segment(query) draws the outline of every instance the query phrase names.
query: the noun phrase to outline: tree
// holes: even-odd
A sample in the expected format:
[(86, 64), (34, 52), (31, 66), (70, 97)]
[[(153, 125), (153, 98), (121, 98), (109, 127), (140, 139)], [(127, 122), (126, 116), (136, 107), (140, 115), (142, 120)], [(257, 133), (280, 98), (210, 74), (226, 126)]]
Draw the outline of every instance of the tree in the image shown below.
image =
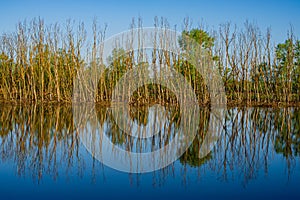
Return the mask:
[[(208, 95), (205, 84), (204, 85), (204, 80), (200, 73), (196, 69), (193, 65), (186, 60), (187, 55), (193, 55), (197, 51), (198, 47), (194, 46), (194, 42), (190, 42), (190, 38), (191, 39), (198, 43), (205, 52), (205, 53), (209, 53), (205, 56), (210, 56), (213, 61), (218, 57), (213, 57), (212, 52), (212, 48), (214, 45), (214, 38), (209, 35), (206, 31), (199, 29), (193, 29), (189, 31), (183, 31), (181, 36), (178, 38), (179, 45), (183, 52), (182, 58), (178, 62), (176, 66), (176, 70), (183, 75), (193, 88), (198, 98), (202, 103), (206, 103), (208, 100)], [(202, 55), (196, 55), (199, 59)]]
[(199, 44), (200, 44), (202, 48), (207, 50), (211, 50), (211, 49), (214, 45), (214, 38), (209, 35), (206, 31), (199, 29), (193, 29), (189, 31), (184, 31), (182, 32), (182, 36), (179, 37), (179, 44), (181, 48), (185, 49), (189, 48), (187, 46), (186, 40), (184, 40), (184, 37), (187, 37), (192, 39)]
[(288, 101), (298, 100), (299, 102), (299, 95), (296, 95), (296, 98), (290, 100), (290, 96), (293, 94), (299, 94), (300, 92), (300, 41), (298, 40), (294, 42), (293, 38), (291, 37), (288, 39), (283, 43), (278, 44), (275, 50), (277, 63), (276, 70), (276, 78), (280, 84), (281, 85), (276, 87), (278, 87), (277, 91), (288, 98), (285, 99)]

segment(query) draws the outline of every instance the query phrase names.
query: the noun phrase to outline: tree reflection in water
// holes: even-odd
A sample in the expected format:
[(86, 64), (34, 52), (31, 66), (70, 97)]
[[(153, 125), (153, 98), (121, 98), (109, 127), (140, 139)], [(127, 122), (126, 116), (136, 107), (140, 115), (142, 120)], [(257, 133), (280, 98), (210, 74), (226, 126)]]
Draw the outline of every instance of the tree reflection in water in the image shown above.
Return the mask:
[[(203, 107), (200, 112), (199, 130), (192, 144), (177, 162), (163, 169), (153, 172), (153, 186), (160, 186), (168, 176), (174, 176), (175, 168), (180, 166), (184, 184), (189, 174), (189, 168), (197, 168), (199, 177), (207, 170), (212, 170), (225, 181), (235, 177), (241, 180), (242, 184), (247, 185), (248, 181), (257, 177), (259, 169), (263, 169), (267, 176), (269, 163), (273, 159), (274, 153), (282, 155), (286, 162), (289, 174), (291, 174), (295, 165), (295, 158), (299, 157), (300, 149), (300, 108), (241, 108), (235, 107), (227, 110), (224, 129), (213, 151), (203, 158), (199, 158), (199, 150), (209, 123), (210, 110)], [(71, 105), (25, 105), (20, 106), (0, 105), (0, 163), (11, 162), (18, 175), (31, 179), (35, 182), (39, 182), (46, 173), (55, 180), (60, 176), (76, 176), (80, 178), (85, 173), (92, 173), (91, 179), (96, 178), (95, 173), (104, 169), (101, 164), (96, 165), (94, 160), (91, 172), (85, 171), (85, 158), (80, 152), (82, 145), (74, 127), (72, 109)], [(164, 107), (168, 117), (167, 123), (163, 124), (163, 132), (149, 139), (140, 140), (123, 133), (114, 122), (108, 107), (96, 106), (98, 120), (99, 124), (108, 124), (106, 133), (112, 142), (125, 149), (134, 149), (138, 152), (152, 151), (166, 144), (172, 138), (169, 134), (175, 134), (179, 124), (180, 118), (179, 109), (175, 107)], [(129, 116), (140, 125), (147, 125), (151, 120), (150, 107), (131, 107)], [(129, 174), (130, 180), (139, 184), (139, 175)], [(161, 138), (165, 140), (160, 142)]]

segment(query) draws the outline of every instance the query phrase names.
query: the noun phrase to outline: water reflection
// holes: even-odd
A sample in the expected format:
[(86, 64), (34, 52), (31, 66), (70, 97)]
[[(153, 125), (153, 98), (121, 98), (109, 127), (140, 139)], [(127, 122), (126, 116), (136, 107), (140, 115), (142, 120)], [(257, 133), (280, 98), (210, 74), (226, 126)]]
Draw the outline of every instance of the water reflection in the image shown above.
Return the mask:
[[(12, 161), (14, 164), (18, 175), (21, 176), (30, 177), (35, 180), (40, 180), (43, 176), (46, 173), (51, 175), (53, 179), (56, 179), (58, 175), (58, 168), (62, 166), (66, 167), (66, 174), (73, 167), (75, 162), (79, 167), (82, 163), (82, 162), (78, 154), (79, 140), (74, 131), (73, 124), (72, 111), (70, 106), (60, 105), (56, 106), (36, 105), (26, 106), (17, 106), (1, 105), (0, 122), (1, 120), (0, 132), (1, 136), (0, 141), (0, 148), (1, 162)], [(80, 169), (77, 173), (83, 173)]]
[(299, 124), (299, 118), (300, 112), (299, 108), (282, 108), (278, 109), (268, 108), (234, 108), (229, 110), (228, 109), (226, 121), (226, 131), (222, 136), (215, 150), (214, 154), (222, 167), (222, 174), (224, 179), (228, 179), (228, 174), (234, 172), (234, 174), (241, 176), (243, 184), (247, 184), (248, 181), (257, 177), (260, 169), (264, 169), (265, 174), (268, 175), (269, 160), (273, 160), (275, 154), (283, 154), (288, 170), (288, 176), (290, 175), (292, 167), (295, 165), (295, 158), (298, 154), (299, 150), (299, 139), (300, 133)]
[[(200, 177), (208, 170), (216, 172), (221, 180), (238, 179), (244, 186), (251, 180), (259, 176), (258, 172), (263, 169), (264, 173), (268, 176), (268, 169), (275, 156), (281, 156), (285, 160), (288, 178), (296, 169), (297, 161), (299, 161), (300, 143), (300, 108), (231, 108), (227, 110), (224, 127), (221, 136), (212, 152), (203, 158), (199, 158), (199, 150), (208, 128), (210, 117), (210, 111), (206, 108), (201, 108), (198, 122), (198, 128), (196, 137), (186, 152), (182, 155), (178, 161), (163, 169), (152, 173), (154, 186), (163, 181), (169, 176), (174, 176), (174, 171), (179, 168), (181, 178), (184, 183), (189, 174), (192, 167), (200, 172), (196, 174)], [(102, 164), (94, 165), (97, 161), (93, 160), (93, 166), (89, 168), (91, 172), (86, 171), (88, 155), (80, 142), (79, 136), (74, 127), (72, 109), (71, 105), (31, 105), (23, 106), (1, 105), (0, 114), (0, 164), (9, 163), (19, 176), (31, 179), (35, 182), (39, 182), (46, 175), (55, 180), (59, 177), (71, 176), (82, 177), (85, 173), (92, 174), (91, 179), (95, 178), (95, 172), (103, 170)], [(113, 143), (125, 149), (133, 149), (138, 152), (150, 151), (167, 143), (178, 128), (181, 119), (176, 107), (166, 107), (164, 112), (168, 113), (168, 120), (163, 125), (165, 131), (173, 134), (162, 137), (152, 138), (141, 141), (131, 136), (122, 133), (113, 120), (109, 107), (97, 106), (97, 122), (105, 126), (107, 135)], [(150, 122), (154, 112), (148, 107), (135, 108), (130, 109), (130, 117), (142, 126)], [(164, 134), (159, 132), (158, 136)]]

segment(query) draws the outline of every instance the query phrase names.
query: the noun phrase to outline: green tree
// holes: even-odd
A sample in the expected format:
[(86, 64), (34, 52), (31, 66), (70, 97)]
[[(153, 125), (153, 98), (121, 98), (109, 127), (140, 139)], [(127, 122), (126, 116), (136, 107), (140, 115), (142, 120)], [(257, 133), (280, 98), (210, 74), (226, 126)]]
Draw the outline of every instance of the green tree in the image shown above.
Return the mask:
[[(198, 44), (200, 45), (203, 52), (207, 53), (208, 56), (212, 57), (210, 58), (216, 61), (217, 57), (213, 57), (212, 52), (212, 48), (214, 45), (214, 38), (209, 35), (206, 31), (199, 29), (193, 29), (189, 31), (183, 31), (181, 35), (178, 40), (180, 47), (183, 51), (183, 55), (179, 60), (176, 66), (176, 70), (183, 75), (193, 88), (194, 89), (199, 101), (202, 103), (206, 103), (208, 99), (206, 98), (208, 97), (206, 87), (203, 78), (193, 65), (186, 60), (187, 55), (192, 55), (198, 51)], [(195, 42), (190, 42), (191, 39), (198, 43), (196, 48)], [(201, 55), (195, 55), (197, 56), (201, 57)]]
[[(289, 38), (283, 43), (278, 44), (275, 50), (277, 63), (276, 70), (275, 68), (276, 77), (275, 77), (280, 85), (277, 84), (277, 91), (279, 95), (283, 95), (287, 97), (286, 101), (300, 100), (299, 94), (300, 92), (300, 41), (298, 40), (294, 42), (292, 38)], [(289, 96), (293, 96), (292, 100)]]
[(215, 39), (209, 35), (206, 31), (199, 29), (193, 29), (189, 31), (184, 31), (182, 32), (182, 36), (179, 37), (179, 43), (180, 47), (184, 49), (188, 49), (190, 47), (186, 46), (188, 45), (184, 37), (187, 37), (192, 39), (199, 44), (200, 44), (203, 49), (211, 50), (214, 45), (214, 41)]

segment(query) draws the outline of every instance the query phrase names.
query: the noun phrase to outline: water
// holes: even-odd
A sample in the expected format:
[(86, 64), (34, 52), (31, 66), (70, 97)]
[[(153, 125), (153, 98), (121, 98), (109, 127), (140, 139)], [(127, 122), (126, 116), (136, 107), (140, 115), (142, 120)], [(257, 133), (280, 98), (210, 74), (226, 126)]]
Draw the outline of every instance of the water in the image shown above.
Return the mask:
[[(167, 167), (153, 172), (140, 174), (120, 172), (104, 165), (92, 156), (82, 143), (74, 125), (74, 119), (71, 105), (29, 105), (23, 106), (0, 105), (0, 199), (78, 199), (87, 198), (91, 199), (124, 198), (162, 199), (205, 198), (290, 198), (299, 199), (300, 195), (299, 187), (300, 183), (300, 108), (228, 108), (219, 139), (210, 153), (203, 158), (198, 158), (201, 141), (207, 130), (207, 126), (211, 117), (209, 109), (201, 108), (197, 134), (190, 148), (176, 161)], [(112, 117), (110, 108), (97, 106), (96, 110), (98, 123), (105, 124), (105, 133), (115, 145), (124, 149), (131, 147), (132, 151), (141, 152), (151, 151), (151, 148), (158, 148), (168, 142), (172, 137), (166, 139), (162, 142), (156, 141), (163, 133), (175, 134), (179, 125), (178, 108), (166, 108), (163, 112), (168, 114), (161, 121), (165, 125), (163, 131), (155, 136), (155, 144), (150, 140), (139, 140), (133, 137), (126, 135), (118, 129)], [(159, 120), (163, 115), (155, 114), (155, 109), (142, 107), (130, 110), (130, 118), (149, 132), (147, 124), (153, 125), (153, 119)]]

